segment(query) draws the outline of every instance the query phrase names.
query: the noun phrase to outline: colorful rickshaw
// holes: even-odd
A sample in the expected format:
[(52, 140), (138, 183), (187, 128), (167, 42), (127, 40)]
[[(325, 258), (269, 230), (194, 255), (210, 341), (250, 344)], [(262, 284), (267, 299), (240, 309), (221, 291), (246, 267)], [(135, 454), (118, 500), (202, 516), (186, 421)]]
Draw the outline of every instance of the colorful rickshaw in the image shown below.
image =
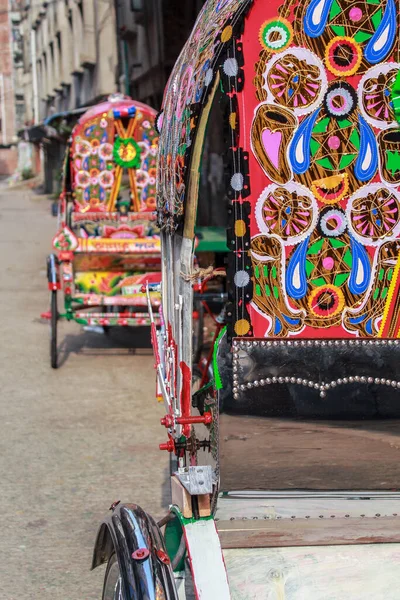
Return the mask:
[[(177, 457), (178, 466), (171, 478), (172, 497), (169, 512), (158, 524), (135, 505), (113, 505), (110, 517), (101, 526), (95, 548), (93, 567), (109, 560), (102, 600), (197, 598), (202, 600), (333, 599), (399, 599), (400, 502), (400, 342), (400, 127), (397, 121), (398, 96), (391, 92), (400, 70), (399, 1), (349, 0), (208, 0), (174, 68), (157, 123), (160, 133), (157, 206), (162, 248), (162, 324), (152, 329), (158, 380), (165, 404), (165, 442), (159, 447)], [(226, 212), (228, 257), (226, 268), (226, 325), (214, 343), (213, 378), (199, 388), (193, 377), (193, 319), (194, 283), (221, 273), (213, 266), (194, 267), (196, 225), (201, 205), (205, 155), (218, 136), (223, 143), (225, 193), (219, 199)]]
[[(51, 366), (57, 368), (57, 321), (62, 318), (87, 326), (101, 326), (106, 331), (113, 326), (146, 326), (150, 324), (146, 298), (142, 292), (142, 285), (160, 280), (160, 245), (156, 220), (156, 170), (158, 135), (154, 127), (155, 112), (152, 108), (121, 95), (113, 95), (106, 101), (91, 108), (82, 116), (74, 129), (66, 152), (62, 190), (59, 203), (59, 229), (53, 241), (54, 249), (58, 252), (48, 257), (48, 280), (51, 293)], [(57, 292), (62, 289), (64, 298), (64, 312), (58, 312)], [(152, 306), (156, 309), (159, 305), (159, 295), (155, 292), (152, 296)]]

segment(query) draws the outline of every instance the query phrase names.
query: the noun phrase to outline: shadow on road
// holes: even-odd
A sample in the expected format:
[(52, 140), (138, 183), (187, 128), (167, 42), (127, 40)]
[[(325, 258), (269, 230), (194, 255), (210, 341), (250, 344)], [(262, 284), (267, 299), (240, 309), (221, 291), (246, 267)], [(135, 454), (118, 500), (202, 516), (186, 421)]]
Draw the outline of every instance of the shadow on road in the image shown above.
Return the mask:
[(98, 333), (84, 330), (79, 334), (68, 334), (65, 336), (61, 336), (61, 342), (58, 347), (59, 357), (59, 367), (63, 366), (68, 360), (71, 354), (92, 356), (108, 354), (114, 356), (130, 354), (141, 355), (152, 355), (150, 332), (149, 327), (132, 328), (117, 327), (110, 328), (108, 332)]

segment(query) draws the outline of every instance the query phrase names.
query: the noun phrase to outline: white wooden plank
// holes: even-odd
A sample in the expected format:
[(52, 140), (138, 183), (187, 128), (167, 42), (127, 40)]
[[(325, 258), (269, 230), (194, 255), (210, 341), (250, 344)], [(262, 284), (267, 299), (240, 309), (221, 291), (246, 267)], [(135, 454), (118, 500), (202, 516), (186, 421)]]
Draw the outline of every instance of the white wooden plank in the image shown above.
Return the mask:
[(220, 543), (214, 522), (211, 518), (210, 520), (201, 520), (184, 526), (184, 531), (194, 584), (198, 600), (230, 600), (230, 594), (227, 575)]
[(219, 498), (216, 516), (216, 520), (227, 521), (234, 519), (247, 519), (308, 518), (365, 518), (369, 517), (373, 518), (377, 515), (384, 517), (400, 516), (400, 495), (392, 497), (376, 496), (366, 496), (362, 499), (356, 497), (352, 498), (350, 492), (348, 497), (294, 497), (281, 498), (277, 497), (267, 498), (233, 498), (224, 496)]
[(232, 600), (400, 600), (399, 576), (400, 572), (400, 544), (378, 544), (361, 546), (309, 547), (267, 549), (225, 550), (224, 555), (229, 578)]

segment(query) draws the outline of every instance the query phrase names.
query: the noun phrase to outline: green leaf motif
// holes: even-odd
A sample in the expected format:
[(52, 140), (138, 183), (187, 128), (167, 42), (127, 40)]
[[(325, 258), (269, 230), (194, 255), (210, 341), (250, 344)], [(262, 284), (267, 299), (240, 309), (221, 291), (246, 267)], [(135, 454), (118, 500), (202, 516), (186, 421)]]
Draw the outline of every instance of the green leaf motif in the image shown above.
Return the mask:
[(398, 151), (386, 151), (387, 159), (387, 165), (386, 163), (387, 168), (392, 174), (393, 176), (396, 172), (400, 171), (400, 152)]
[[(341, 9), (337, 1), (338, 0), (334, 0), (332, 4), (329, 16), (329, 21), (332, 21), (337, 15), (341, 13)], [(343, 35), (345, 34), (340, 34)]]
[(315, 267), (315, 266), (311, 261), (307, 260), (306, 261), (306, 271), (307, 277), (311, 277), (310, 276), (313, 271)]
[(341, 119), (343, 120), (339, 120), (338, 123), (339, 127), (342, 129), (349, 127), (350, 127), (353, 125), (352, 122), (347, 119)]
[(352, 254), (350, 250), (347, 250), (343, 257), (344, 262), (351, 268), (352, 266), (353, 261)]
[(345, 28), (346, 27), (332, 25), (331, 28), (336, 35), (339, 36), (345, 36), (346, 31)]
[(315, 139), (311, 138), (310, 141), (310, 146), (311, 154), (313, 157), (317, 153), (321, 146)]
[(307, 252), (308, 255), (315, 255), (319, 253), (322, 247), (324, 242), (324, 238), (322, 238), (319, 240), (311, 245)]
[(346, 243), (334, 238), (332, 238), (331, 237), (330, 242), (333, 248), (338, 248), (345, 247), (346, 245)]
[(376, 29), (377, 29), (382, 19), (382, 9), (378, 9), (371, 17), (371, 20), (375, 28)]
[(311, 284), (315, 286), (316, 287), (321, 287), (327, 284), (324, 278), (322, 277), (320, 277), (312, 280), (311, 279)]
[(361, 44), (368, 40), (372, 37), (372, 34), (370, 33), (359, 31), (354, 35), (354, 40), (359, 44)]
[(330, 118), (328, 117), (324, 119), (322, 119), (316, 123), (313, 129), (312, 133), (325, 133), (327, 130), (328, 124), (329, 126)]
[(349, 140), (358, 151), (360, 148), (360, 137), (358, 131), (355, 129), (354, 129), (350, 136)]
[(334, 283), (335, 286), (339, 287), (343, 285), (345, 283), (349, 276), (349, 273), (340, 273), (335, 276)]
[(316, 163), (324, 168), (332, 170), (333, 169), (333, 165), (329, 158), (325, 157), (324, 158), (316, 160)]
[(354, 160), (356, 158), (356, 154), (343, 154), (340, 160), (339, 166), (339, 170), (341, 170), (345, 168), (351, 164)]

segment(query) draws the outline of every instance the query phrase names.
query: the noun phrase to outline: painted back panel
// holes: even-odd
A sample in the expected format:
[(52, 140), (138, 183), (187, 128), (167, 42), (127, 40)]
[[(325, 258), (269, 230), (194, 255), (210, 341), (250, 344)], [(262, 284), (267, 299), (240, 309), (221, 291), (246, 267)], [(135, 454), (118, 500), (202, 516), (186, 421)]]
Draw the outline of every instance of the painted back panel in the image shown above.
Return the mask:
[[(391, 88), (400, 68), (398, 26), (399, 3), (394, 0), (376, 1), (308, 0), (264, 3), (255, 1), (246, 19), (242, 40), (245, 77), (244, 89), (237, 96), (241, 126), (240, 144), (249, 155), (250, 195), (245, 201), (250, 203), (251, 266), (253, 274), (252, 300), (247, 308), (238, 302), (235, 327), (236, 334), (258, 337), (308, 337), (315, 338), (394, 337), (398, 336), (400, 199), (400, 130), (394, 114)], [(237, 289), (237, 299), (242, 298), (242, 289)]]

